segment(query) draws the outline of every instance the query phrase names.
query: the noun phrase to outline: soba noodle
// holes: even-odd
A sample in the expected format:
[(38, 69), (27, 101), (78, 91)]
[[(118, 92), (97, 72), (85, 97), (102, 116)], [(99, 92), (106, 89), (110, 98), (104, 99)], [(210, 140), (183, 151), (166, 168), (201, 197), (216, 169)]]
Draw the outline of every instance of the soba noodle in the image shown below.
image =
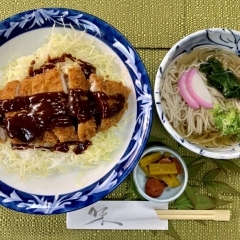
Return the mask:
[[(187, 139), (188, 141), (196, 143), (206, 147), (221, 147), (235, 143), (235, 138), (220, 136), (219, 132), (215, 128), (213, 119), (209, 109), (201, 107), (198, 109), (194, 109), (188, 106), (179, 93), (179, 89), (177, 84), (180, 77), (183, 72), (194, 66), (198, 68), (200, 64), (207, 61), (209, 57), (214, 57), (222, 63), (225, 70), (230, 69), (240, 80), (240, 59), (233, 53), (226, 50), (203, 48), (194, 50), (189, 54), (182, 55), (169, 67), (164, 76), (161, 87), (161, 95), (162, 107), (166, 117), (175, 130), (183, 137)], [(207, 87), (212, 97), (213, 104), (219, 104), (222, 108), (226, 108), (226, 105), (230, 103), (240, 110), (240, 99), (225, 99), (224, 96), (213, 87), (208, 86)], [(200, 73), (207, 86), (207, 79), (204, 74), (200, 72)]]

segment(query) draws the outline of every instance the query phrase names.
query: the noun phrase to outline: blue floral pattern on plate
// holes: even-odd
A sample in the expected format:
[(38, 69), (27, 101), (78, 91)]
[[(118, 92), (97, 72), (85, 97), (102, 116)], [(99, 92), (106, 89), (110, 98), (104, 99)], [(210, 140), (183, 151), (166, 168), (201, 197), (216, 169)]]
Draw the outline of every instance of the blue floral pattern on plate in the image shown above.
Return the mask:
[(220, 149), (202, 148), (198, 146), (183, 139), (173, 128), (165, 117), (161, 104), (160, 93), (161, 91), (160, 86), (164, 73), (170, 64), (175, 58), (184, 53), (189, 53), (194, 49), (198, 47), (210, 46), (212, 47), (226, 49), (231, 51), (240, 57), (240, 33), (234, 30), (226, 29), (215, 28), (211, 29), (207, 29), (198, 31), (187, 36), (174, 45), (166, 55), (162, 61), (157, 72), (154, 89), (154, 93), (155, 103), (159, 118), (166, 129), (173, 138), (185, 147), (196, 153), (206, 157), (222, 159), (231, 159), (240, 157), (240, 147), (238, 143), (234, 146), (230, 146), (226, 148)]
[(20, 13), (5, 20), (0, 23), (0, 46), (15, 37), (26, 32), (47, 27), (51, 27), (55, 24), (56, 27), (67, 27), (72, 26), (78, 30), (83, 30), (104, 42), (118, 55), (128, 70), (134, 85), (136, 94), (137, 114), (136, 122), (132, 137), (127, 149), (118, 162), (108, 173), (92, 185), (78, 191), (60, 195), (47, 196), (37, 195), (21, 191), (7, 185), (0, 180), (0, 203), (4, 206), (20, 212), (40, 214), (52, 214), (63, 213), (76, 210), (87, 206), (103, 198), (117, 187), (129, 174), (137, 163), (141, 156), (150, 133), (152, 122), (152, 106), (151, 87), (148, 75), (142, 61), (133, 47), (116, 29), (97, 17), (91, 15), (86, 13), (70, 9), (58, 8), (48, 8), (46, 9), (36, 9)]

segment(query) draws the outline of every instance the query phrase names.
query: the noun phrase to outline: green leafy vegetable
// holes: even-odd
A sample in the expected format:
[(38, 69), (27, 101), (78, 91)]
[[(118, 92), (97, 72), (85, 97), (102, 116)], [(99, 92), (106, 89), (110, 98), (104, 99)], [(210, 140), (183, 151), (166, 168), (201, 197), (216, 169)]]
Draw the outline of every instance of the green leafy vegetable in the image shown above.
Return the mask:
[(222, 66), (221, 61), (220, 63), (217, 59), (213, 58), (209, 58), (209, 60), (207, 62), (203, 63), (200, 65), (200, 69), (199, 70), (204, 73), (208, 75), (210, 75), (212, 73), (219, 73), (224, 71), (223, 67)]
[(206, 183), (216, 189), (224, 193), (235, 194), (240, 194), (240, 192), (236, 190), (230, 186), (226, 183), (219, 181), (207, 181)]
[(218, 199), (218, 201), (216, 203), (216, 207), (222, 206), (232, 203), (233, 201), (224, 200), (222, 199)]
[(146, 146), (147, 148), (155, 146), (160, 146), (158, 145), (162, 146), (166, 146), (165, 145), (163, 142), (164, 138), (154, 137), (155, 136), (150, 136), (149, 138)]
[(202, 168), (204, 164), (204, 162), (200, 162), (200, 163), (195, 164), (188, 167), (188, 172), (189, 178), (195, 177), (197, 174)]
[(214, 187), (209, 184), (207, 182), (203, 184), (205, 185), (205, 186), (211, 194), (212, 196), (213, 197), (214, 197), (218, 202), (219, 198), (218, 194)]
[(187, 166), (188, 166), (195, 162), (196, 161), (201, 159), (202, 157), (203, 156), (195, 157), (184, 156), (182, 157)]
[(216, 207), (216, 199), (212, 197), (205, 195), (201, 194), (196, 196), (196, 205), (195, 209), (200, 210), (205, 210), (212, 209)]
[(180, 197), (175, 200), (174, 204), (177, 209), (182, 210), (193, 209), (194, 207), (191, 200), (189, 198), (185, 192), (180, 196)]
[(187, 186), (185, 190), (185, 191), (187, 195), (191, 201), (194, 207), (196, 206), (196, 195), (193, 187), (189, 184), (187, 184)]
[(219, 91), (222, 93), (225, 98), (239, 98), (240, 96), (240, 81), (234, 74), (231, 70), (224, 70), (224, 69), (221, 62), (220, 62), (215, 58), (210, 58), (206, 63), (202, 63), (200, 66), (199, 70), (207, 75), (206, 76), (209, 85), (214, 87)]
[(225, 168), (226, 169), (227, 169), (231, 171), (231, 172), (240, 173), (240, 168), (235, 162), (227, 160), (213, 160), (214, 163), (220, 168), (226, 172)]
[(238, 139), (240, 139), (240, 112), (237, 108), (233, 107), (228, 107), (227, 109), (223, 109), (220, 105), (215, 105), (213, 109), (210, 111), (213, 117), (214, 122), (215, 124), (215, 128), (219, 131), (222, 136), (234, 136)]
[(205, 181), (209, 181), (213, 179), (218, 175), (221, 170), (220, 168), (216, 168), (216, 169), (211, 170), (206, 173), (203, 179)]
[(171, 222), (172, 221), (168, 221), (168, 230), (165, 230), (165, 234), (166, 233), (175, 239), (181, 240), (180, 239), (180, 237), (174, 228)]
[(129, 185), (127, 190), (125, 194), (125, 199), (123, 200), (130, 201), (128, 200), (132, 200), (136, 197), (133, 196), (136, 195), (138, 199), (143, 200), (145, 200), (138, 192), (134, 183), (133, 176), (133, 174), (130, 174), (129, 179)]

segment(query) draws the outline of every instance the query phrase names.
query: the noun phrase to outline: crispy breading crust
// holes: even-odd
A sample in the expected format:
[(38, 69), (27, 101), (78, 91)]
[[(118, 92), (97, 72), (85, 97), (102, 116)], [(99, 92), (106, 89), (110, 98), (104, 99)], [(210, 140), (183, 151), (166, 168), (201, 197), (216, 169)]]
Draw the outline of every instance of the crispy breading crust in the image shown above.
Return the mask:
[[(103, 92), (108, 95), (112, 95), (119, 94), (119, 93), (124, 95), (125, 99), (127, 99), (131, 91), (130, 90), (130, 89), (125, 86), (124, 86), (122, 82), (118, 82), (109, 80), (103, 80), (105, 79), (101, 76), (97, 76), (96, 74), (91, 74), (89, 80), (91, 84), (90, 90), (94, 92), (95, 91), (99, 91)], [(127, 101), (126, 102), (127, 104)]]
[(30, 78), (25, 78), (27, 79), (23, 79), (20, 83), (19, 96), (31, 96), (32, 94), (32, 79)]
[(19, 92), (19, 88), (20, 82), (21, 81), (15, 80), (14, 81), (8, 82), (4, 88), (1, 92), (0, 97), (1, 100), (12, 99), (17, 96), (18, 96)]
[(71, 68), (69, 69), (68, 70), (68, 77), (69, 89), (77, 89), (77, 88), (81, 89), (85, 91), (88, 91), (90, 87), (90, 83), (89, 82), (86, 78), (83, 72), (80, 68)]
[[(119, 122), (127, 108), (128, 108), (128, 104), (127, 100), (129, 96), (130, 92), (130, 90), (120, 82), (117, 82), (108, 80), (104, 80), (104, 78), (95, 74), (91, 74), (90, 77), (91, 88), (89, 88), (93, 91), (99, 91), (103, 92), (108, 95), (122, 94), (125, 98), (126, 100), (124, 106), (124, 107), (119, 113), (114, 116), (110, 118), (108, 118), (102, 119), (101, 124), (99, 128), (99, 131), (105, 131), (110, 128), (110, 127), (115, 125)], [(110, 106), (112, 103), (110, 100), (109, 102)]]
[(89, 120), (83, 123), (78, 124), (78, 136), (79, 140), (84, 142), (85, 141), (90, 139), (94, 136), (96, 135), (97, 131), (97, 127), (94, 119), (90, 119), (92, 120)]
[(39, 74), (35, 76), (34, 79), (31, 79), (31, 91), (32, 89), (31, 95), (35, 95), (34, 94), (47, 92), (47, 87), (45, 83), (45, 79), (43, 75)]
[(61, 80), (61, 75), (60, 77), (61, 71), (55, 68), (53, 69), (46, 71), (48, 72), (43, 73), (44, 83), (46, 87), (47, 92), (59, 92), (63, 91), (63, 88)]
[(45, 131), (43, 135), (42, 139), (40, 139), (34, 142), (33, 144), (37, 146), (41, 146), (48, 147), (54, 146), (58, 141), (58, 139), (56, 135), (55, 135), (53, 131)]
[[(0, 99), (3, 100), (8, 99), (12, 99), (17, 96), (30, 96), (38, 93), (51, 92), (56, 92), (63, 91), (63, 88), (60, 75), (61, 71), (55, 68), (42, 74), (38, 74), (31, 78), (27, 78), (20, 81), (12, 81), (6, 84), (5, 88), (0, 92)], [(59, 140), (57, 136), (51, 131), (46, 131), (43, 135), (42, 139), (35, 140), (32, 144), (38, 146), (52, 146), (56, 144)], [(11, 139), (12, 144), (20, 144), (23, 143), (16, 139)], [(15, 114), (10, 112), (5, 115), (8, 117)], [(59, 134), (60, 139), (65, 138)], [(65, 131), (61, 134), (64, 135)], [(77, 136), (76, 132), (74, 136)]]
[[(21, 81), (15, 80), (6, 84), (5, 88), (1, 90), (0, 91), (0, 100), (12, 99), (17, 96), (18, 96), (19, 92), (20, 82)], [(7, 139), (7, 134), (5, 130), (1, 126), (0, 128), (0, 143), (2, 143), (6, 141)], [(15, 114), (10, 112), (8, 113), (5, 114), (9, 116)]]
[(76, 132), (73, 126), (68, 126), (70, 127), (54, 127), (52, 131), (54, 132), (54, 133), (58, 138), (60, 142), (73, 141), (77, 141), (78, 139), (77, 133)]
[[(125, 98), (124, 108), (117, 114), (114, 117), (102, 119), (100, 127), (96, 125), (95, 118), (82, 123), (79, 122), (77, 132), (73, 126), (65, 127), (54, 127), (51, 131), (47, 131), (44, 133), (42, 138), (30, 143), (32, 145), (39, 147), (41, 146), (48, 147), (54, 146), (57, 142), (78, 141), (83, 141), (90, 140), (99, 131), (104, 131), (117, 124), (128, 107), (128, 103), (127, 100), (131, 91), (120, 82), (110, 81), (98, 76), (95, 74), (91, 74), (88, 81), (81, 69), (76, 67), (68, 69), (68, 85), (69, 89), (81, 89), (85, 91), (101, 91), (108, 95), (122, 94)], [(8, 83), (3, 90), (0, 90), (0, 100), (8, 99), (12, 99), (17, 96), (30, 96), (38, 93), (51, 92), (60, 92), (64, 89), (62, 79), (61, 71), (55, 68), (41, 74), (39, 74), (31, 78), (27, 78), (20, 81), (13, 81)], [(11, 142), (15, 144), (22, 144), (18, 139), (11, 139)], [(8, 112), (5, 117), (10, 117), (16, 113), (14, 112)], [(5, 136), (1, 134), (1, 128), (0, 130), (0, 143)], [(109, 100), (108, 103), (110, 105), (114, 103), (114, 100)]]

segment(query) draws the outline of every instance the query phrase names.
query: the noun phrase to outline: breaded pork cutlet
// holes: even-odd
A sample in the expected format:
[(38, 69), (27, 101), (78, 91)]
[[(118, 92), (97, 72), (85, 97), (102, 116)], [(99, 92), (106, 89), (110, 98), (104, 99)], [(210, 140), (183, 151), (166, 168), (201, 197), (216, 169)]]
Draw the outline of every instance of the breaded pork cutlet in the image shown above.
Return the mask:
[(32, 79), (34, 78), (27, 78), (22, 80), (21, 79), (19, 90), (19, 96), (23, 96), (21, 97), (27, 96), (31, 96), (32, 94)]
[[(19, 93), (20, 82), (21, 81), (15, 80), (5, 84), (7, 85), (3, 88), (5, 89), (0, 90), (0, 100), (14, 99)], [(0, 142), (2, 143), (6, 141), (7, 139), (7, 135), (5, 130), (1, 127), (0, 128)], [(13, 113), (15, 112), (10, 112), (5, 114), (6, 118), (8, 115), (9, 117), (15, 114)]]
[[(61, 91), (63, 87), (60, 87), (61, 83), (59, 70), (55, 69), (53, 69), (41, 74), (37, 74), (35, 77), (23, 79), (20, 83), (19, 97), (20, 96), (29, 96), (40, 93), (48, 92), (49, 89), (53, 91), (54, 91), (54, 89), (53, 84), (49, 84), (50, 80), (53, 79), (57, 89)], [(31, 143), (35, 146), (39, 147), (41, 146), (48, 147), (52, 146), (56, 144), (58, 140), (58, 137), (52, 132), (54, 131), (45, 131), (43, 135), (42, 139), (39, 139)], [(11, 142), (15, 143), (19, 143), (19, 141), (16, 142), (16, 139), (12, 139)]]
[[(60, 92), (66, 90), (63, 81), (63, 75), (60, 70), (56, 68), (49, 70), (42, 74), (38, 74), (32, 78), (28, 78), (21, 80), (23, 81), (18, 81), (19, 87), (19, 92), (18, 96), (29, 96), (40, 93), (49, 92)], [(58, 142), (77, 140), (77, 135), (75, 131), (73, 125), (68, 127), (55, 127), (51, 130), (44, 133), (42, 138), (30, 143), (31, 145), (38, 146), (42, 146), (49, 147), (54, 145)], [(8, 92), (8, 98), (14, 98), (13, 93), (17, 90), (14, 90), (14, 86), (18, 84), (14, 81), (7, 84), (3, 91), (0, 95), (6, 98)], [(16, 139), (11, 139), (11, 142), (15, 144), (20, 144), (21, 142)], [(7, 113), (5, 117), (11, 117), (11, 114), (15, 113)]]
[[(99, 131), (104, 131), (117, 124), (128, 107), (128, 99), (130, 92), (130, 90), (120, 82), (109, 81), (95, 74), (91, 74), (89, 79), (86, 78), (80, 67), (74, 67), (69, 69), (68, 70), (68, 77), (66, 82), (62, 71), (56, 68), (47, 71), (30, 78), (29, 77), (20, 81), (12, 81), (7, 84), (4, 89), (0, 90), (0, 100), (14, 99), (16, 96), (23, 97), (32, 96), (36, 94), (51, 92), (63, 92), (67, 93), (70, 91), (68, 103), (68, 113), (73, 119), (78, 118), (77, 132), (74, 126), (62, 127), (56, 126), (52, 129), (44, 132), (42, 138), (28, 143), (29, 145), (39, 147), (51, 147), (58, 143), (77, 141), (85, 142), (86, 140), (90, 140)], [(102, 113), (100, 125), (95, 124), (98, 121), (99, 109), (101, 113), (103, 105), (99, 108), (99, 104), (102, 100), (102, 99), (95, 96), (99, 96), (91, 93), (93, 92), (104, 92), (107, 96), (107, 103), (110, 115), (105, 115)], [(0, 142), (6, 141), (7, 135), (4, 129), (0, 129)], [(14, 116), (17, 112), (12, 111), (5, 114), (6, 119)], [(11, 138), (10, 141), (14, 144), (22, 144), (19, 139)], [(82, 116), (87, 117), (88, 121), (81, 120)], [(35, 110), (35, 105), (30, 108)], [(28, 115), (29, 110), (21, 110), (26, 111)], [(125, 99), (122, 99), (121, 95), (123, 95)], [(64, 97), (63, 102), (67, 99)], [(106, 103), (104, 99), (104, 105)]]
[[(59, 70), (55, 68), (46, 72), (41, 75), (44, 80), (44, 90), (43, 92), (59, 92), (63, 91), (66, 92), (67, 90), (65, 81), (63, 78), (63, 73)], [(51, 132), (49, 130), (47, 135), (48, 139), (45, 139), (45, 134), (43, 137), (43, 142), (46, 142), (46, 140), (50, 140), (52, 141), (57, 138), (60, 142), (70, 141), (74, 141), (77, 140), (77, 135), (75, 131), (73, 126), (68, 126), (70, 127), (54, 127)], [(36, 84), (32, 84), (32, 89), (34, 85), (35, 87), (36, 85), (35, 92), (35, 94), (38, 86), (38, 93), (42, 92), (42, 91), (43, 87)], [(40, 81), (37, 74), (36, 77), (37, 82)]]
[(42, 74), (38, 74), (33, 77), (24, 79), (20, 81), (19, 97), (20, 96), (29, 96), (40, 93), (49, 92), (57, 92), (64, 91), (62, 76), (62, 75), (61, 71), (55, 68), (47, 71)]
[(88, 80), (86, 78), (82, 70), (78, 67), (76, 67), (68, 69), (68, 81), (69, 89), (80, 89), (86, 91), (88, 91), (90, 88), (90, 84)]
[[(69, 89), (80, 89), (84, 91), (88, 91), (90, 87), (90, 83), (89, 82), (86, 78), (84, 74), (80, 68), (72, 68), (68, 70), (68, 77), (69, 85)], [(91, 119), (87, 121), (82, 123), (79, 123), (78, 126), (78, 136), (79, 140), (83, 142), (90, 139), (91, 138), (96, 135), (97, 129), (97, 127), (94, 119)], [(86, 96), (81, 99), (83, 100), (87, 100)]]
[(48, 91), (47, 88), (45, 81), (44, 75), (40, 74), (39, 74), (34, 77), (34, 81), (33, 79), (30, 79), (31, 83), (29, 85), (31, 84), (31, 93), (30, 95), (38, 94), (39, 93), (43, 93)]
[(91, 138), (96, 135), (97, 131), (97, 127), (95, 121), (95, 119), (91, 119), (83, 123), (78, 124), (78, 136), (79, 140), (83, 142), (90, 139)]
[(42, 74), (38, 74), (33, 77), (24, 79), (20, 81), (19, 94), (19, 96), (29, 96), (40, 93), (49, 92), (56, 92), (65, 91), (65, 84), (63, 80), (63, 75), (61, 71), (55, 68), (45, 72)]
[(74, 126), (71, 126), (67, 127), (54, 127), (52, 131), (53, 131), (53, 133), (57, 136), (59, 141), (62, 142), (73, 141), (77, 141), (78, 139), (78, 137), (75, 130)]
[(1, 90), (0, 95), (0, 100), (12, 99), (19, 95), (19, 93), (20, 81), (17, 80), (13, 80), (15, 81), (8, 82), (4, 88), (5, 89)]
[[(117, 124), (128, 107), (128, 103), (127, 100), (129, 96), (130, 92), (130, 90), (120, 82), (117, 82), (108, 80), (104, 80), (104, 78), (95, 74), (91, 74), (89, 80), (91, 85), (90, 90), (93, 92), (99, 91), (104, 93), (109, 96), (110, 95), (122, 94), (125, 98), (125, 101), (123, 109), (118, 113), (114, 116), (110, 118), (104, 118), (101, 120), (101, 124), (98, 130), (100, 131), (104, 131)], [(111, 106), (114, 102), (113, 100), (109, 100), (108, 103)]]
[[(43, 92), (58, 92), (65, 91), (66, 93), (66, 87), (64, 86), (64, 82), (63, 75), (61, 71), (55, 68), (54, 68), (42, 74), (41, 76), (43, 79), (44, 86), (44, 90)], [(68, 126), (70, 127), (55, 127), (51, 130), (53, 131), (48, 131), (48, 135), (44, 134), (43, 138), (43, 142), (49, 142), (51, 141), (53, 145), (57, 143), (57, 140), (61, 141), (60, 142), (77, 140), (77, 135), (75, 131), (73, 126)], [(35, 87), (35, 94), (38, 93), (42, 92), (42, 91), (43, 87), (36, 84), (32, 84), (32, 90), (34, 85)], [(36, 75), (36, 81), (38, 82), (40, 81), (38, 75)], [(39, 92), (36, 91), (38, 90)], [(55, 140), (56, 142), (53, 141)]]
[(49, 70), (42, 74), (42, 75), (44, 79), (44, 83), (46, 87), (46, 92), (59, 92), (64, 91), (65, 93), (65, 86), (64, 88), (65, 81), (63, 75), (63, 73), (59, 70), (55, 68), (50, 70)]
[(43, 135), (42, 139), (39, 139), (35, 141), (34, 141), (30, 143), (36, 147), (51, 147), (55, 145), (58, 141), (58, 137), (52, 132), (54, 131), (45, 131), (43, 134)]

